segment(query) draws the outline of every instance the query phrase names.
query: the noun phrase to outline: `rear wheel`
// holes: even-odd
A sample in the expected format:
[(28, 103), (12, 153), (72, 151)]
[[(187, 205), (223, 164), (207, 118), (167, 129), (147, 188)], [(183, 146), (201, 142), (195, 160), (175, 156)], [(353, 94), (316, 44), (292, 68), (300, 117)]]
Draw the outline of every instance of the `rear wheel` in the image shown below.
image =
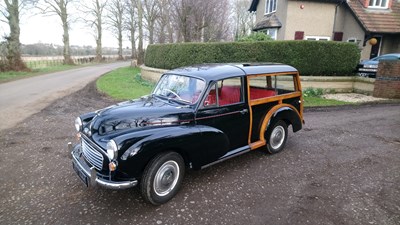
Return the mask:
[(181, 185), (184, 174), (185, 167), (183, 158), (176, 152), (166, 152), (158, 155), (152, 159), (146, 167), (141, 182), (141, 191), (144, 198), (149, 202), (154, 205), (159, 205), (165, 203), (174, 197), (178, 191)]
[(265, 138), (267, 142), (267, 151), (272, 154), (277, 153), (283, 150), (287, 141), (288, 133), (287, 125), (284, 121), (280, 120), (276, 122), (267, 130)]

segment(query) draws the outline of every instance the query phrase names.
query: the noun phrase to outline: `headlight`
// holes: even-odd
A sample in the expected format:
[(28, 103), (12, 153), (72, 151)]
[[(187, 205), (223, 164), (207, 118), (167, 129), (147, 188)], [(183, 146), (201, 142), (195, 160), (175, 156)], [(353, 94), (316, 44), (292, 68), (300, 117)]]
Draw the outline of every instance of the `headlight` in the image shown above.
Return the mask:
[(118, 149), (117, 145), (114, 140), (110, 140), (107, 144), (107, 153), (110, 159), (113, 160), (117, 158)]
[(78, 132), (81, 131), (82, 127), (82, 121), (80, 117), (77, 117), (75, 120), (75, 127)]

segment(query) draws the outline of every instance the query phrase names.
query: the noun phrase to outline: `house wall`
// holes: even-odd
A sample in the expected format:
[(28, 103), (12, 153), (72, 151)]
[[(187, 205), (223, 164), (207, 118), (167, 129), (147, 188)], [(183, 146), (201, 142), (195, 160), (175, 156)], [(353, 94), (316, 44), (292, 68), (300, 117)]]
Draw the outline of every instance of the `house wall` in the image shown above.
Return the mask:
[[(278, 28), (277, 40), (285, 40), (285, 33), (287, 21), (288, 7), (288, 1), (286, 0), (278, 0), (277, 3), (277, 9), (276, 14), (282, 24), (282, 26), (279, 30)], [(264, 1), (266, 0), (262, 0)]]
[(257, 6), (256, 15), (256, 23), (262, 20), (263, 20), (263, 18), (265, 14), (265, 0), (259, 0), (259, 2)]
[(363, 43), (365, 34), (364, 30), (347, 7), (342, 5), (338, 9), (338, 13), (336, 19), (336, 25), (335, 31), (342, 32), (343, 32), (343, 41), (347, 41), (352, 38), (356, 38), (359, 42), (358, 45), (360, 49), (363, 47)]
[[(294, 40), (294, 36), (296, 31), (304, 31), (304, 37), (309, 36), (324, 36), (332, 38), (332, 33), (334, 24), (335, 4), (329, 3), (325, 3), (305, 1), (288, 1), (288, 6), (287, 10), (290, 14), (286, 21), (286, 25), (284, 37), (285, 40)], [(301, 5), (305, 5), (303, 9), (300, 8)]]
[[(278, 29), (277, 36), (277, 40), (284, 40), (285, 36), (285, 32), (286, 20), (288, 11), (287, 10), (288, 0), (278, 0), (277, 3), (277, 7), (276, 16), (280, 19), (278, 20), (282, 23), (282, 27)], [(264, 16), (265, 16), (265, 8), (266, 0), (260, 0), (257, 6), (256, 21), (257, 22), (262, 21)]]

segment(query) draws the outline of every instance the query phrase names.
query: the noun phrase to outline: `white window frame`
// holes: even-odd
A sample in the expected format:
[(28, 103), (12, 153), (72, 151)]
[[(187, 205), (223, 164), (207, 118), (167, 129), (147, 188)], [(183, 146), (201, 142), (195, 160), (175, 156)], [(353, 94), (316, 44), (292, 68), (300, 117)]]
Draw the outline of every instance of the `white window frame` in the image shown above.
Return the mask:
[[(275, 0), (266, 0), (265, 3), (265, 15), (270, 14), (274, 12), (276, 12), (277, 8), (277, 2), (279, 1)], [(273, 7), (271, 11), (268, 10), (271, 8), (271, 4), (273, 4), (272, 7)]]
[(326, 36), (305, 36), (305, 40), (316, 39), (311, 41), (330, 41), (330, 37)]
[[(278, 28), (269, 28), (263, 31), (265, 32), (265, 33), (270, 36), (273, 40), (277, 40), (277, 38)], [(271, 31), (275, 31), (274, 34), (275, 35), (271, 35)]]
[[(387, 9), (389, 5), (389, 1), (391, 0), (371, 0), (369, 2), (368, 8), (384, 9)], [(381, 4), (383, 3), (381, 2), (386, 1), (386, 4), (384, 5)]]

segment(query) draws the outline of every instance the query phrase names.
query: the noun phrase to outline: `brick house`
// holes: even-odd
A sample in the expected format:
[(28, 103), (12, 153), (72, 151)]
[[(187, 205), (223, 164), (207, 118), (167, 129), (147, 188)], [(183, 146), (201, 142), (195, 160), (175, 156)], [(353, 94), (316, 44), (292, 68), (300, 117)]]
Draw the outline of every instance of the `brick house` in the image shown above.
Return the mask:
[(297, 0), (252, 0), (249, 10), (251, 12), (256, 12), (256, 24), (253, 30), (268, 33), (273, 39), (280, 40), (304, 40), (327, 41), (341, 41), (352, 42), (357, 43), (361, 51), (361, 59), (368, 59), (380, 55), (390, 53), (400, 52), (400, 0), (305, 0), (301, 1)]

